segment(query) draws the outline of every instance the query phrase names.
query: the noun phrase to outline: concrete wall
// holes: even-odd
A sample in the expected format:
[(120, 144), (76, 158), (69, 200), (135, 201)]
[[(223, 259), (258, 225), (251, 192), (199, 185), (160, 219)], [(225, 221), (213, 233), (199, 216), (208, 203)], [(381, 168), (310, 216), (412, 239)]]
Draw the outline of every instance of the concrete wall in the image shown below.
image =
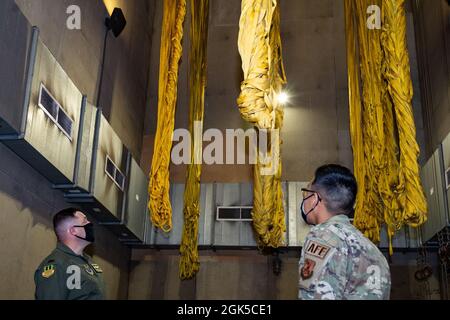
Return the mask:
[[(0, 283), (0, 299), (34, 299), (34, 271), (44, 257), (52, 251), (56, 243), (51, 224), (52, 214), (67, 206), (61, 193), (51, 189), (50, 183), (3, 145), (0, 143), (0, 204), (2, 209), (0, 216)], [(151, 43), (150, 38), (153, 15), (153, 1), (109, 1), (108, 6), (122, 6), (128, 24), (122, 35), (116, 39), (110, 34), (108, 38), (108, 51), (106, 56), (105, 73), (100, 104), (113, 127), (126, 145), (131, 149), (135, 158), (140, 159), (144, 112), (146, 105), (148, 65)], [(42, 39), (82, 93), (87, 95), (89, 101), (95, 103), (97, 97), (103, 41), (105, 29), (103, 23), (107, 13), (104, 3), (99, 0), (18, 0), (14, 1), (32, 24), (40, 28)], [(103, 269), (107, 287), (107, 299), (127, 298), (128, 286), (128, 270), (130, 250), (119, 243), (111, 233), (100, 226), (97, 233), (98, 242), (87, 251)], [(66, 29), (66, 8), (73, 3), (81, 7), (82, 30), (71, 30)]]
[[(286, 252), (279, 254), (282, 262), (281, 274), (277, 276), (273, 271), (274, 255), (265, 256), (255, 251), (200, 251), (200, 270), (194, 280), (181, 281), (178, 276), (179, 268), (179, 256), (177, 251), (157, 251), (135, 250), (133, 254), (130, 272), (129, 299), (235, 299), (252, 300), (271, 299), (296, 300), (298, 293), (298, 268), (299, 252), (293, 251)], [(414, 274), (417, 270), (416, 253), (409, 253), (395, 252), (390, 263), (392, 282), (391, 299), (440, 299), (437, 262), (435, 253), (429, 253), (428, 261), (433, 267), (433, 275), (425, 282), (419, 282), (414, 279)]]
[(250, 300), (269, 299), (296, 299), (297, 291), (297, 279), (298, 260), (297, 253), (292, 252), (282, 257), (283, 271), (279, 277), (275, 276), (272, 271), (272, 264), (273, 258), (269, 256), (264, 256), (255, 251), (219, 251), (215, 252), (205, 251), (200, 251), (200, 271), (194, 280), (183, 281), (179, 280), (179, 255), (177, 251), (154, 251), (136, 250), (133, 254), (130, 273), (129, 299), (246, 299)]
[(425, 281), (417, 281), (414, 276), (416, 271), (419, 270), (417, 263), (417, 253), (412, 252), (404, 253), (398, 251), (392, 257), (390, 267), (392, 280), (391, 299), (414, 300), (438, 300), (442, 298), (440, 284), (440, 270), (436, 251), (428, 251), (426, 261), (432, 268), (433, 274)]
[(417, 22), (415, 26), (417, 37), (417, 52), (419, 60), (420, 81), (420, 85), (422, 93), (423, 114), (426, 131), (427, 157), (429, 157), (450, 131), (450, 7), (446, 0), (432, 0), (428, 1), (418, 0), (413, 2), (414, 17)]
[[(353, 162), (349, 131), (349, 123), (344, 8), (343, 1), (327, 0), (285, 0), (281, 2), (281, 31), (284, 61), (288, 82), (286, 89), (291, 95), (290, 103), (285, 109), (284, 126), (282, 130), (282, 145), (283, 179), (294, 181), (308, 181), (312, 176), (316, 167), (328, 162), (340, 163), (352, 168)], [(250, 126), (242, 120), (235, 101), (239, 94), (242, 77), (241, 62), (237, 46), (239, 28), (240, 0), (211, 0), (208, 45), (208, 61), (207, 86), (205, 102), (204, 130), (215, 127), (221, 130), (241, 128), (246, 129)], [(159, 54), (162, 11), (162, 0), (157, 0), (156, 4), (151, 62), (150, 87), (150, 106), (146, 115), (141, 165), (148, 172), (151, 162), (156, 124)], [(189, 100), (188, 78), (189, 15), (184, 24), (183, 58), (181, 62), (178, 89), (178, 99), (175, 128), (188, 128)], [(202, 169), (202, 182), (232, 182), (249, 181), (253, 178), (250, 165), (204, 165)], [(408, 43), (410, 51), (412, 74), (415, 94), (413, 103), (419, 143), (422, 148), (424, 144), (417, 66), (414, 43), (414, 30), (411, 11), (408, 7)], [(175, 182), (185, 182), (185, 165), (171, 165), (171, 179)]]

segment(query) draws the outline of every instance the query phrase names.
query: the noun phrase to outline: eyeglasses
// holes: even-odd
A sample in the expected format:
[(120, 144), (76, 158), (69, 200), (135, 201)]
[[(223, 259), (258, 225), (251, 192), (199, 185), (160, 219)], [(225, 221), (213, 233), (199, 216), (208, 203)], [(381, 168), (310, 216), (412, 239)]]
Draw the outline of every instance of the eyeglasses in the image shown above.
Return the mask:
[(311, 197), (315, 194), (317, 194), (318, 200), (319, 202), (323, 200), (322, 199), (319, 193), (316, 191), (304, 188), (301, 188), (303, 199), (304, 200), (306, 200)]

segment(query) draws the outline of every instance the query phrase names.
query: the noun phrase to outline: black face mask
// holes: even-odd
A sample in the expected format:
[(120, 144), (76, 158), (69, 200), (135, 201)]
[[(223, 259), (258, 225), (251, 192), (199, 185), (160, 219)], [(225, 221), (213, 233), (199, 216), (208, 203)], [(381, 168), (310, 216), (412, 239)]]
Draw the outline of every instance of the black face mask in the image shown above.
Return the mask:
[(75, 227), (81, 227), (85, 229), (85, 238), (75, 235), (75, 237), (89, 242), (92, 243), (95, 241), (94, 229), (94, 225), (92, 223), (88, 223), (88, 224), (81, 226), (82, 225), (72, 226)]
[(307, 215), (311, 213), (317, 206), (319, 204), (320, 200), (318, 200), (314, 206), (306, 213), (305, 214), (304, 207), (304, 203), (307, 198), (305, 200), (305, 197), (302, 201), (301, 206), (301, 213), (302, 217), (306, 224), (310, 225), (314, 225), (313, 223), (309, 223), (307, 220)]

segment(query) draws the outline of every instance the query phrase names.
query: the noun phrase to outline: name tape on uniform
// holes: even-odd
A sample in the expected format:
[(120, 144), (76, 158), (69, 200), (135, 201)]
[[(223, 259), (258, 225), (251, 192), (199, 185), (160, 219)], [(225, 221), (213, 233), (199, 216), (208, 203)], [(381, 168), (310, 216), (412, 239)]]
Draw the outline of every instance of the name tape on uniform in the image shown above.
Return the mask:
[(314, 241), (310, 241), (308, 244), (306, 251), (306, 254), (312, 255), (321, 259), (324, 259), (327, 255), (329, 252), (331, 248), (330, 246), (327, 246)]

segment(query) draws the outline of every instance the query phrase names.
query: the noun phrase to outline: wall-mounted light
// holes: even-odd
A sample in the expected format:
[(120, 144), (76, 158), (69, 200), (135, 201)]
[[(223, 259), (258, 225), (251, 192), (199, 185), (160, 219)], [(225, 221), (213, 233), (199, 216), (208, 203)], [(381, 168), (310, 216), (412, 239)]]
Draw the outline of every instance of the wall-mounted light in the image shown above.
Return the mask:
[(282, 105), (284, 105), (289, 102), (289, 97), (287, 93), (283, 91), (281, 91), (277, 96), (276, 98), (278, 103)]
[(104, 68), (106, 52), (107, 44), (107, 40), (109, 31), (111, 30), (116, 38), (121, 34), (124, 29), (126, 25), (126, 20), (122, 11), (120, 8), (114, 8), (113, 12), (112, 12), (111, 16), (106, 18), (105, 21), (106, 30), (104, 39), (103, 50), (101, 69), (100, 74), (100, 78), (97, 95), (96, 104), (98, 108), (102, 108), (99, 103), (100, 102), (101, 92), (103, 80)]
[(111, 30), (116, 38), (119, 36), (124, 29), (126, 25), (126, 20), (122, 10), (119, 8), (114, 8), (113, 13), (112, 11), (111, 17), (106, 18), (105, 23), (106, 26), (108, 31)]
[(103, 2), (105, 6), (106, 9), (110, 15), (112, 14), (113, 10), (116, 6), (116, 4), (117, 0), (103, 0)]

